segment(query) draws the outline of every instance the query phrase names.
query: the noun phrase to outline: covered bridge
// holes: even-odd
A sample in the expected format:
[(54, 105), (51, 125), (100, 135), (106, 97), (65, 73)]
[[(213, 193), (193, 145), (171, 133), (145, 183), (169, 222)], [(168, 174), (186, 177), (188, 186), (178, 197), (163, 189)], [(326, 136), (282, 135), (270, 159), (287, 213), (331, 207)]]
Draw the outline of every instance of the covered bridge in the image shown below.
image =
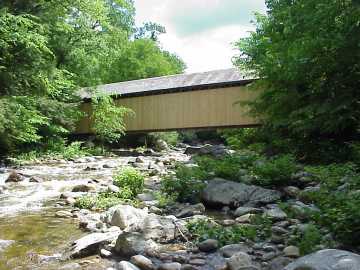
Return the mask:
[[(236, 68), (199, 73), (175, 75), (138, 80), (109, 84), (98, 86), (98, 90), (114, 96), (116, 104), (130, 108), (135, 112), (135, 116), (127, 119), (126, 120), (127, 131), (159, 131), (200, 128), (244, 127), (256, 125), (257, 121), (253, 118), (247, 115), (247, 110), (243, 106), (234, 103), (241, 101), (250, 100), (255, 97), (255, 93), (251, 91), (246, 90), (246, 86), (254, 80), (243, 77)], [(78, 129), (78, 133), (91, 133), (91, 124), (89, 119), (83, 119), (79, 125)], [(85, 91), (81, 95), (85, 101), (83, 105), (83, 110), (91, 113), (90, 94)]]

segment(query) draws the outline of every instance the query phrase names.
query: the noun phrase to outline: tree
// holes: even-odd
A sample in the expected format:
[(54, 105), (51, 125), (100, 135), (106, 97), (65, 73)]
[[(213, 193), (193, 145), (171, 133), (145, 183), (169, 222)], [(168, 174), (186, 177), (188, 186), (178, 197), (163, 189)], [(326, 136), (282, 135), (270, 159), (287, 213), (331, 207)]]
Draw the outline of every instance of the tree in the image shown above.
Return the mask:
[(106, 95), (99, 93), (94, 93), (92, 99), (92, 110), (91, 117), (92, 127), (91, 125), (92, 130), (99, 139), (104, 147), (105, 142), (111, 143), (116, 141), (124, 134), (126, 129), (124, 121), (124, 117), (133, 115), (133, 111), (129, 109), (122, 106), (117, 106), (111, 96)]
[[(251, 103), (252, 112), (264, 119), (266, 125), (285, 137), (290, 137), (302, 145), (309, 146), (313, 143), (312, 151), (325, 141), (331, 141), (342, 144), (354, 140), (359, 135), (360, 121), (360, 93), (358, 83), (360, 79), (360, 49), (359, 45), (360, 29), (360, 5), (358, 1), (346, 0), (299, 0), (295, 1), (281, 0), (266, 0), (268, 12), (267, 16), (256, 14), (256, 31), (251, 33), (250, 37), (242, 39), (236, 44), (240, 51), (239, 55), (234, 58), (234, 63), (260, 79), (256, 84), (264, 89), (257, 100)], [(301, 145), (298, 150), (304, 151)]]
[[(0, 147), (4, 152), (31, 143), (39, 143), (43, 140), (58, 136), (64, 136), (73, 130), (81, 114), (78, 108), (79, 99), (77, 95), (79, 88), (120, 81), (179, 73), (184, 70), (185, 64), (176, 56), (161, 49), (159, 43), (149, 38), (156, 29), (143, 29), (143, 36), (138, 39), (133, 39), (138, 30), (135, 26), (135, 10), (133, 0), (18, 0), (14, 1), (5, 0), (0, 3), (0, 103), (5, 108), (0, 108)], [(96, 106), (110, 106), (109, 101), (99, 101)], [(113, 121), (109, 115), (109, 122)]]

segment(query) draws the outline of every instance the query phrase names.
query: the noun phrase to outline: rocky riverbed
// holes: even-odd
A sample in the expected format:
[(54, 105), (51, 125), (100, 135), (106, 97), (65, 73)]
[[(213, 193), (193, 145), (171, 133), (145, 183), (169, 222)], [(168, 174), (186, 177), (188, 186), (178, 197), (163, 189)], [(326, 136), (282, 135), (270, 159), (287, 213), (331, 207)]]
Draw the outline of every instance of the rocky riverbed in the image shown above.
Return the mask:
[[(158, 153), (150, 150), (143, 152), (132, 150), (117, 150), (114, 157), (86, 157), (69, 161), (55, 160), (14, 168), (0, 168), (0, 269), (65, 269), (180, 270), (221, 270), (301, 270), (305, 269), (318, 270), (360, 270), (360, 256), (346, 251), (325, 249), (300, 259), (299, 247), (288, 242), (299, 230), (304, 230), (307, 225), (303, 223), (301, 217), (288, 217), (278, 204), (280, 199), (287, 198), (291, 206), (304, 213), (309, 209), (316, 211), (316, 207), (302, 202), (295, 198), (299, 191), (296, 187), (288, 187), (282, 190), (272, 190), (222, 179), (209, 179), (201, 198), (202, 203), (192, 204), (178, 204), (166, 211), (158, 207), (154, 191), (158, 190), (161, 177), (171, 172), (177, 162), (192, 164), (192, 155), (200, 153), (218, 156), (232, 153), (222, 146), (208, 147), (180, 147)], [(126, 204), (116, 205), (105, 211), (80, 210), (74, 206), (75, 199), (85, 194), (94, 194), (111, 189), (117, 189), (112, 184), (114, 171), (123, 166), (133, 166), (147, 174), (144, 193), (137, 195), (142, 204), (138, 208)], [(216, 239), (208, 239), (196, 244), (190, 241), (186, 223), (198, 220), (210, 220), (225, 227), (237, 224), (248, 224), (254, 214), (265, 214), (271, 221), (269, 228), (271, 236), (267, 240), (255, 241), (243, 238), (234, 244), (222, 246)], [(316, 189), (316, 186), (309, 185), (305, 189)]]

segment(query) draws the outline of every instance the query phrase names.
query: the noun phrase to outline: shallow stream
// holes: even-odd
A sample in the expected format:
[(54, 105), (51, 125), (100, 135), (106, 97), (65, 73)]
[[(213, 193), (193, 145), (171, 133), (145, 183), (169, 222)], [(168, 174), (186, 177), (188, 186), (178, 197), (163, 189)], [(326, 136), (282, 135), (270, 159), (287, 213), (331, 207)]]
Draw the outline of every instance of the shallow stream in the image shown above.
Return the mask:
[[(0, 240), (13, 240), (12, 244), (5, 248), (0, 247), (0, 270), (12, 270), (39, 269), (43, 270), (59, 269), (65, 262), (59, 260), (60, 255), (64, 252), (71, 242), (85, 234), (80, 230), (76, 219), (65, 219), (56, 217), (55, 212), (68, 209), (61, 204), (60, 196), (62, 192), (70, 191), (74, 186), (87, 183), (92, 180), (108, 182), (113, 172), (111, 168), (102, 168), (105, 163), (116, 167), (126, 162), (126, 158), (107, 159), (103, 158), (88, 158), (77, 163), (65, 161), (53, 164), (26, 166), (15, 171), (25, 176), (25, 180), (17, 183), (4, 183), (12, 169), (6, 168), (0, 168), (0, 186), (6, 186), (6, 190), (0, 195)], [(36, 176), (41, 182), (31, 182), (30, 178)], [(94, 168), (101, 168), (101, 170), (94, 170)], [(92, 269), (87, 266), (83, 269)]]

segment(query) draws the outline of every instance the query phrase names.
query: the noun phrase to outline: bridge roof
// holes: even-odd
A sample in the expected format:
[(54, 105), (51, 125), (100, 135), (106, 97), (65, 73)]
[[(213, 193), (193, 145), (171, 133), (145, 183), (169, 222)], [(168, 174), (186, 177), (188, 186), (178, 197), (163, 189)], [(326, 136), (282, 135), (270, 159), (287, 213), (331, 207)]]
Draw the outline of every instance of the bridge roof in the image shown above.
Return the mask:
[[(101, 85), (96, 88), (100, 91), (111, 95), (132, 96), (139, 96), (159, 94), (186, 91), (226, 87), (246, 84), (252, 81), (252, 78), (247, 78), (234, 68), (219, 70), (197, 73), (173, 75), (137, 80)], [(80, 95), (83, 99), (87, 99), (91, 98), (91, 93), (86, 89), (80, 90)]]

